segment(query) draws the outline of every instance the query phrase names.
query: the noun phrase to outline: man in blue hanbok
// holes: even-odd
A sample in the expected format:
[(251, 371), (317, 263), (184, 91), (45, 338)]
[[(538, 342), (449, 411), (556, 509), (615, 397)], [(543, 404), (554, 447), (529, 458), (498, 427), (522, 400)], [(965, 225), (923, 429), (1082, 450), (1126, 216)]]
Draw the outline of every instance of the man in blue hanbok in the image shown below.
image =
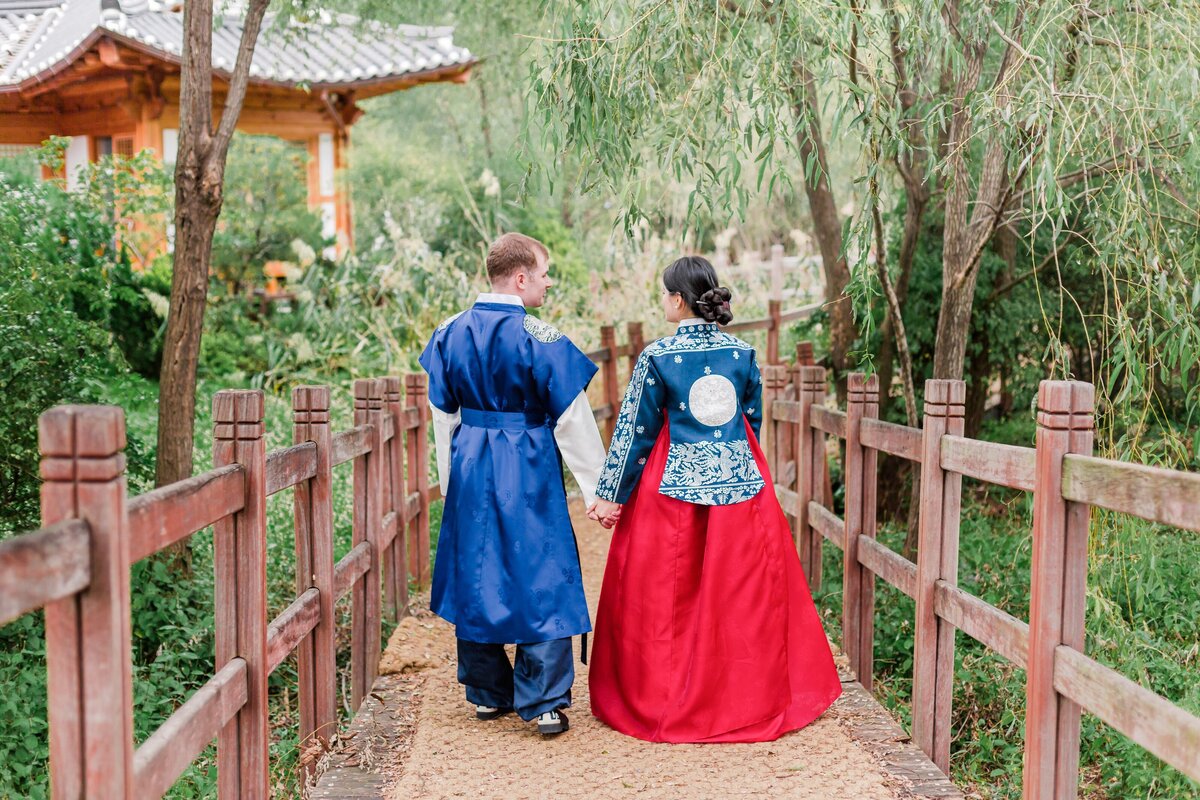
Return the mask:
[[(492, 243), (486, 261), (493, 292), (481, 294), (473, 306), (439, 325), (419, 360), (428, 374), (439, 474), (446, 499), (434, 568), (431, 609), (457, 627), (459, 676), (479, 719), (492, 719), (514, 710), (526, 721), (537, 719), (539, 732), (550, 736), (566, 730), (574, 672), (570, 638), (591, 630), (574, 534), (566, 503), (562, 464), (569, 466), (589, 507), (594, 504), (596, 483), (606, 455), (585, 391), (597, 367), (561, 332), (525, 312), (542, 305), (551, 282), (546, 247), (530, 237), (510, 232)], [(509, 663), (504, 644), (516, 644), (516, 665)]]

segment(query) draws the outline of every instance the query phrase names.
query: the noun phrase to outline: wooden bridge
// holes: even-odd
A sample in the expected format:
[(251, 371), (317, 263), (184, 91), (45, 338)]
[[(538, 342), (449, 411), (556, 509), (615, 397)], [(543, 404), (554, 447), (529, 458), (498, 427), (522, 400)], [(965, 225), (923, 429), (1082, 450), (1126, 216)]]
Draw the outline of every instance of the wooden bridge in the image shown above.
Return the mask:
[[(267, 677), (293, 650), (298, 653), (301, 740), (328, 742), (336, 728), (335, 602), (351, 594), (351, 706), (358, 709), (375, 679), (383, 619), (404, 614), (410, 578), (420, 587), (429, 581), (429, 507), (439, 488), (429, 485), (428, 416), (424, 375), (355, 381), (354, 428), (337, 434), (329, 430), (329, 387), (298, 387), (293, 393), (295, 446), (267, 453), (265, 448), (261, 391), (222, 391), (214, 398), (213, 470), (131, 499), (124, 488), (124, 414), (114, 407), (65, 406), (47, 411), (40, 420), (43, 528), (0, 543), (0, 625), (39, 607), (46, 611), (52, 797), (57, 798), (153, 798), (162, 796), (213, 738), (217, 739), (219, 798), (268, 797)], [(881, 579), (916, 600), (912, 740), (944, 771), (948, 771), (955, 631), (966, 633), (1027, 672), (1024, 798), (1065, 800), (1076, 796), (1081, 713), (1092, 713), (1191, 778), (1200, 780), (1200, 719), (1088, 657), (1083, 648), (1089, 511), (1094, 506), (1200, 532), (1200, 476), (1092, 457), (1093, 388), (1079, 382), (1045, 381), (1039, 390), (1036, 447), (1016, 447), (963, 438), (963, 382), (928, 381), (922, 429), (881, 422), (876, 378), (852, 373), (845, 410), (826, 405), (826, 371), (809, 363), (807, 348), (795, 364), (764, 367), (764, 440), (782, 504), (790, 515), (805, 571), (819, 587), (824, 540), (843, 550), (843, 651), (862, 686), (872, 686), (875, 581)], [(214, 526), (216, 662), (213, 677), (138, 747), (133, 738), (130, 648), (130, 565), (209, 526)], [(956, 586), (962, 476), (1033, 493), (1034, 514), (1030, 620), (1018, 620)], [(920, 469), (920, 534), (916, 564), (887, 548), (874, 535), (878, 452), (910, 460)], [(296, 598), (279, 616), (267, 620), (265, 498), (290, 488), (295, 502)], [(599, 419), (612, 420), (619, 403), (618, 361), (641, 350), (641, 326), (631, 326), (629, 343), (619, 346), (612, 327), (602, 335)], [(353, 469), (353, 550), (334, 563), (331, 471), (344, 463)], [(827, 502), (826, 473), (834, 439), (844, 443), (845, 504), (840, 518)], [(768, 330), (771, 361), (778, 362), (778, 333), (784, 321), (804, 314), (772, 307), (769, 318), (740, 325)]]

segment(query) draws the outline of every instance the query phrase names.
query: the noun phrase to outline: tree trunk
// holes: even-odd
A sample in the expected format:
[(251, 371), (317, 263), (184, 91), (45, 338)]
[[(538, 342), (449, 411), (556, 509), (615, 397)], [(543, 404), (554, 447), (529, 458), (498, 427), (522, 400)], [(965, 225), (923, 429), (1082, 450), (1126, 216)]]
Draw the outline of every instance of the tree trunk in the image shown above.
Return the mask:
[(847, 357), (856, 337), (852, 305), (844, 291), (850, 280), (849, 266), (842, 254), (842, 225), (830, 182), (814, 77), (803, 63), (797, 61), (796, 70), (798, 80), (793, 86), (793, 101), (797, 117), (805, 123), (798, 142), (801, 163), (816, 163), (812, 178), (803, 180), (824, 271), (826, 308), (829, 318), (830, 361), (833, 368), (840, 401), (844, 393), (844, 375), (848, 366)]
[(990, 392), (991, 381), (990, 364), (990, 345), (988, 333), (983, 331), (976, 351), (970, 359), (965, 404), (964, 435), (969, 438), (977, 438), (981, 429)]
[[(907, 195), (904, 224), (898, 258), (898, 274), (895, 286), (895, 293), (901, 310), (906, 302), (911, 276), (915, 251), (923, 223), (923, 217), (928, 199), (928, 189), (921, 189), (915, 192), (909, 188)], [(893, 378), (896, 352), (893, 336), (894, 328), (891, 315), (887, 314), (881, 329), (881, 343), (878, 361), (879, 386), (883, 397), (887, 398)]]

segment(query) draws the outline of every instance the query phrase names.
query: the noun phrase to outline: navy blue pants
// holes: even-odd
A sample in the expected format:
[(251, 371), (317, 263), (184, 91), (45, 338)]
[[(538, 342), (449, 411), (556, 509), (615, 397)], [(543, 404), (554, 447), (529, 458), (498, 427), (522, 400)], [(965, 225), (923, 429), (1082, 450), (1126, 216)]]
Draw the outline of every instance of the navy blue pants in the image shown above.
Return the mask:
[(564, 638), (545, 642), (516, 645), (515, 669), (509, 660), (502, 644), (480, 643), (457, 639), (458, 681), (466, 686), (466, 698), (470, 703), (503, 709), (513, 709), (527, 722), (543, 713), (570, 706), (574, 671), (571, 638)]

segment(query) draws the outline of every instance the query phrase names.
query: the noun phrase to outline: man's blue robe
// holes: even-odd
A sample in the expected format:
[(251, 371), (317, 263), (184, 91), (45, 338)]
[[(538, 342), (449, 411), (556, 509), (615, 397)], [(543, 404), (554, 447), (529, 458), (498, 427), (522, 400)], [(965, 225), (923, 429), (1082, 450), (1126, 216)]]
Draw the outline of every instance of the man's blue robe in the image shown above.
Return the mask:
[(483, 643), (534, 643), (578, 635), (591, 630), (574, 534), (567, 508), (561, 458), (553, 433), (558, 418), (587, 386), (598, 369), (570, 340), (517, 305), (481, 302), (439, 326), (419, 360), (429, 376), (430, 403), (447, 413), (461, 412), (462, 421), (452, 437), (448, 489), (437, 547), (431, 601), (432, 610), (456, 626), (457, 638)]

